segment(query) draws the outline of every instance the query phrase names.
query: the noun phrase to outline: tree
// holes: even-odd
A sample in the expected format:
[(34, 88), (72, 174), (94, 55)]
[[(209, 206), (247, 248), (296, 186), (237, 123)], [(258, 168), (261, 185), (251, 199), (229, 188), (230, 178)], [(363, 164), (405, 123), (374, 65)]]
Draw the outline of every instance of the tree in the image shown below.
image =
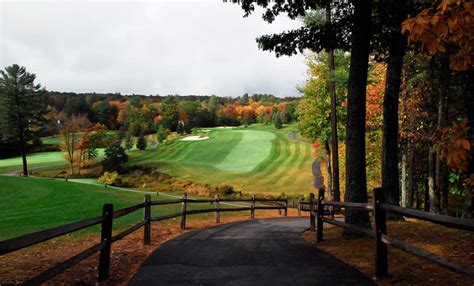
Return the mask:
[(169, 129), (172, 131), (176, 131), (178, 124), (179, 119), (178, 116), (178, 104), (175, 99), (171, 96), (167, 96), (163, 101), (161, 105), (162, 112), (161, 115), (161, 121), (164, 127)]
[(277, 129), (281, 129), (283, 126), (280, 114), (278, 113), (276, 113), (274, 121), (275, 127)]
[[(354, 22), (352, 30), (352, 37), (350, 66), (348, 88), (346, 132), (346, 184), (345, 201), (352, 202), (367, 202), (365, 135), (366, 105), (365, 107), (368, 66), (368, 59), (370, 47), (371, 5), (371, 0), (353, 0), (354, 10)], [(346, 210), (345, 217), (345, 222), (369, 228), (371, 227), (369, 217), (367, 212), (354, 210)]]
[[(339, 130), (340, 134), (336, 137), (344, 137), (343, 135), (345, 128), (343, 124), (346, 113), (343, 104), (346, 99), (347, 90), (348, 60), (341, 51), (336, 51), (335, 56), (335, 69), (331, 75), (331, 70), (327, 64), (329, 53), (322, 52), (318, 54), (310, 53), (307, 57), (308, 73), (309, 77), (305, 85), (300, 90), (303, 94), (297, 108), (298, 118), (297, 127), (301, 135), (306, 138), (311, 142), (322, 142), (326, 154), (318, 154), (325, 156), (328, 169), (328, 196), (332, 199), (332, 189), (334, 192), (334, 200), (339, 200), (340, 196), (335, 188), (338, 178), (338, 172), (330, 172), (331, 168), (330, 159), (331, 151), (329, 147), (329, 142), (333, 147), (332, 157), (335, 157), (333, 141), (332, 113), (331, 109), (332, 99), (328, 95), (330, 87), (329, 82), (333, 79), (336, 88), (335, 93), (336, 121), (340, 125), (334, 130)], [(336, 168), (333, 162), (334, 170)]]
[(105, 150), (105, 157), (102, 162), (103, 170), (103, 171), (112, 172), (116, 171), (118, 172), (122, 171), (124, 163), (128, 162), (128, 156), (126, 153), (124, 148), (118, 144), (110, 144)]
[(403, 22), (402, 32), (407, 32), (408, 38), (411, 42), (420, 43), (424, 49), (426, 49), (430, 55), (441, 54), (454, 50), (450, 56), (450, 65), (453, 70), (466, 70), (470, 68), (474, 62), (474, 52), (472, 31), (474, 28), (474, 15), (472, 12), (474, 8), (474, 3), (469, 1), (443, 0), (439, 2), (432, 2), (434, 5), (423, 10), (413, 18), (409, 18)]
[(147, 146), (147, 142), (144, 136), (142, 135), (144, 134), (139, 134), (141, 135), (137, 138), (136, 147), (140, 150), (145, 150)]
[(42, 116), (45, 114), (45, 106), (42, 97), (41, 86), (35, 83), (36, 75), (28, 73), (24, 67), (14, 64), (1, 71), (0, 86), (0, 122), (1, 140), (8, 142), (14, 142), (18, 144), (22, 158), (23, 170), (23, 175), (28, 176), (27, 160), (26, 155), (26, 142), (34, 137), (35, 132), (33, 127), (43, 120)]
[(384, 192), (385, 202), (398, 206), (400, 196), (398, 159), (399, 155), (398, 142), (399, 137), (398, 114), (398, 109), (403, 61), (406, 50), (406, 38), (401, 34), (400, 26), (403, 20), (406, 19), (408, 7), (406, 1), (401, 1), (391, 0), (385, 2), (385, 9), (378, 9), (385, 12), (384, 17), (388, 27), (388, 54), (384, 96), (383, 105), (383, 129), (382, 152), (382, 188)]
[(161, 124), (160, 123), (157, 129), (157, 140), (159, 143), (163, 143), (169, 135), (170, 133), (169, 129), (163, 128), (165, 127)]
[(60, 132), (62, 140), (61, 148), (65, 154), (65, 159), (69, 162), (70, 168), (70, 175), (74, 175), (74, 165), (81, 159), (79, 155), (81, 155), (75, 151), (78, 151), (84, 134), (83, 133), (90, 124), (90, 123), (85, 115), (76, 116), (74, 115), (68, 118), (67, 118), (61, 122), (60, 127)]

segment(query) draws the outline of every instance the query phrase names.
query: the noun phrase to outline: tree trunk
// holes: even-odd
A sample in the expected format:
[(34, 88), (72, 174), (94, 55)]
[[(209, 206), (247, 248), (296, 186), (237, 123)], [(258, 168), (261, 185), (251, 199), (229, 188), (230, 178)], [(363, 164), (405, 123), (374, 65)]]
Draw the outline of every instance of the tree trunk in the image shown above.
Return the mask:
[[(333, 183), (334, 201), (340, 201), (340, 187), (339, 172), (338, 149), (337, 119), (336, 104), (336, 89), (334, 77), (335, 72), (334, 53), (334, 49), (328, 49), (328, 61), (330, 74), (329, 79), (330, 109), (331, 107), (331, 137), (332, 155), (333, 177)], [(326, 4), (326, 19), (327, 23), (331, 23), (331, 13), (329, 1), (327, 6)]]
[[(26, 154), (25, 142), (23, 132), (24, 131), (20, 130), (20, 149), (22, 157), (23, 172), (23, 176), (27, 177), (28, 175), (27, 161)], [(21, 127), (20, 128), (21, 130)]]
[(438, 214), (439, 212), (440, 214), (440, 203), (439, 198), (436, 193), (436, 185), (435, 187), (436, 181), (435, 179), (436, 175), (436, 155), (433, 151), (431, 147), (429, 153), (429, 165), (428, 178), (429, 194), (430, 208), (430, 212)]
[(333, 191), (332, 187), (333, 183), (333, 173), (332, 173), (330, 160), (331, 158), (331, 152), (330, 147), (328, 142), (327, 141), (324, 143), (327, 156), (326, 160), (328, 176), (328, 187), (327, 185), (328, 200), (333, 200), (333, 195), (332, 191)]
[[(22, 115), (20, 111), (20, 101), (19, 94), (15, 92), (15, 100), (18, 125), (18, 134), (20, 142), (19, 141), (20, 146), (20, 150), (22, 158), (23, 176), (27, 177), (28, 176), (28, 172), (26, 154), (25, 141), (24, 134), (25, 128), (22, 123), (23, 119)], [(18, 81), (16, 78), (15, 82), (17, 85)]]
[(406, 183), (407, 179), (406, 168), (407, 162), (407, 157), (405, 148), (403, 148), (402, 151), (401, 173), (401, 206), (403, 207), (407, 207), (407, 190)]
[[(441, 214), (441, 201), (442, 179), (442, 164), (441, 160), (438, 155), (436, 155), (435, 166), (435, 200), (433, 201), (434, 205), (433, 205), (435, 213)], [(438, 92), (438, 108), (437, 125), (437, 129), (439, 129), (443, 126), (444, 96), (442, 92)]]
[(430, 212), (430, 195), (432, 191), (433, 187), (433, 179), (431, 176), (432, 171), (433, 167), (433, 162), (432, 153), (430, 149), (428, 147), (428, 163), (427, 178), (424, 193), (424, 211)]
[[(350, 202), (367, 202), (366, 167), (365, 139), (366, 93), (369, 48), (370, 38), (371, 12), (371, 1), (367, 0), (354, 0), (354, 24), (352, 30), (352, 44), (350, 66), (348, 89), (347, 108), (346, 139), (347, 144), (346, 149), (346, 182), (345, 201)], [(367, 228), (371, 228), (368, 212), (355, 210), (346, 210), (345, 222)]]
[(412, 142), (410, 142), (409, 147), (409, 152), (408, 173), (408, 184), (407, 207), (411, 208), (413, 207), (414, 191), (415, 191), (414, 184), (414, 165), (415, 153), (415, 149)]
[(390, 37), (389, 52), (386, 74), (385, 91), (383, 105), (383, 129), (382, 152), (382, 188), (384, 192), (385, 201), (390, 204), (399, 205), (400, 189), (398, 159), (399, 154), (398, 141), (398, 103), (400, 90), (403, 61), (406, 50), (406, 39), (400, 32), (399, 27), (406, 18), (407, 13), (406, 5), (406, 1), (395, 1), (389, 1), (389, 9), (395, 14), (396, 20), (394, 21), (395, 31)]
[[(474, 109), (474, 70), (472, 69), (467, 72), (464, 80), (463, 95), (463, 99), (469, 125), (472, 129), (474, 125), (474, 112), (472, 112)], [(474, 218), (474, 188), (467, 186), (465, 199), (463, 204), (462, 217), (465, 218)], [(468, 161), (467, 174), (474, 174), (474, 149), (471, 145), (471, 156)]]

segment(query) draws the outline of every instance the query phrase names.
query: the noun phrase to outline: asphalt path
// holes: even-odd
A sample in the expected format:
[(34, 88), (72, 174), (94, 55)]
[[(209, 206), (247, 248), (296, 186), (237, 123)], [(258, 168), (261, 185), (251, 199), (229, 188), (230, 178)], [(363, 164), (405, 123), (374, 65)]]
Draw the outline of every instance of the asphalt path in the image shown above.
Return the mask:
[(277, 218), (231, 223), (205, 229), (193, 230), (165, 243), (150, 255), (132, 279), (128, 285), (376, 285), (373, 281), (355, 269), (349, 266), (330, 255), (304, 242), (300, 234), (308, 228), (308, 218)]

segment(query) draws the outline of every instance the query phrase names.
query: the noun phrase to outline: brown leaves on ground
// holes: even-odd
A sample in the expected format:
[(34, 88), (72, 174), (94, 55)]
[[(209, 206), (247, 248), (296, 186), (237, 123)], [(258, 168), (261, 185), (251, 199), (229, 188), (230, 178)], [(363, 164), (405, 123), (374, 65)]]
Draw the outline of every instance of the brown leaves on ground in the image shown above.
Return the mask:
[[(198, 216), (191, 216), (187, 218), (187, 229), (184, 231), (180, 229), (180, 219), (177, 218), (157, 223), (152, 223), (151, 240), (151, 245), (143, 245), (143, 228), (137, 231), (112, 245), (110, 275), (108, 280), (98, 284), (97, 279), (98, 253), (92, 256), (69, 269), (50, 280), (44, 285), (126, 285), (133, 275), (148, 256), (163, 243), (185, 232), (195, 229), (216, 226), (213, 214)], [(100, 233), (83, 235), (68, 235), (17, 251), (0, 257), (0, 284), (18, 284), (27, 279), (32, 277), (65, 260), (100, 241)], [(238, 213), (221, 213), (221, 223), (249, 220), (249, 212), (240, 212)], [(278, 211), (260, 210), (256, 212), (256, 218), (265, 218), (280, 217)], [(289, 215), (296, 215), (296, 211), (288, 209)]]
[[(474, 234), (466, 231), (457, 230), (413, 219), (409, 219), (405, 221), (388, 221), (387, 232), (389, 236), (409, 243), (440, 256), (446, 257), (459, 264), (467, 266), (474, 266)], [(448, 270), (443, 267), (389, 246), (389, 261), (388, 261), (390, 277), (376, 280), (381, 285), (428, 285), (432, 286), (459, 285), (474, 285), (474, 278)], [(375, 277), (375, 240), (367, 237), (342, 237), (342, 228), (329, 226), (325, 223), (324, 241), (315, 245), (315, 232), (307, 232), (302, 235), (304, 239), (348, 264), (355, 267), (369, 277)]]

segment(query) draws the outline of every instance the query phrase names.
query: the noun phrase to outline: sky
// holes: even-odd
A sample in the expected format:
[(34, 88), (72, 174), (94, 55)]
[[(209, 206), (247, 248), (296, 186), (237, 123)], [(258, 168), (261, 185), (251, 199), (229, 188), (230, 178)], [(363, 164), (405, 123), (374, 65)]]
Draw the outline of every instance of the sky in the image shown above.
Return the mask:
[(187, 0), (175, 1), (168, 0), (115, 2), (111, 1), (36, 1), (30, 2), (0, 0), (0, 68), (16, 63), (26, 67), (28, 71), (36, 74), (38, 82), (48, 90), (82, 92), (119, 92), (123, 94), (199, 94), (211, 94), (234, 97), (247, 93), (271, 93), (279, 97), (300, 96), (296, 88), (304, 82), (306, 75), (305, 59), (303, 55), (276, 58), (273, 52), (259, 50), (255, 40), (258, 36), (294, 29), (301, 25), (300, 21), (291, 20), (283, 15), (270, 25), (261, 19), (261, 10), (246, 18), (240, 6), (216, 0), (200, 1)]

